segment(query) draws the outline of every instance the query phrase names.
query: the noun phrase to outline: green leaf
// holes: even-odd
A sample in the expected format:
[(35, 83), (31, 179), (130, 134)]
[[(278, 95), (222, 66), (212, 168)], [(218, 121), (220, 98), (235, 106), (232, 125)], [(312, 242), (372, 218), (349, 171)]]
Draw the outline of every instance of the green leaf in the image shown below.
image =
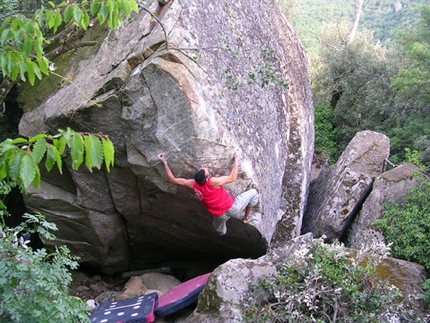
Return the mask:
[(11, 140), (9, 139), (10, 140), (6, 142), (6, 141), (1, 144), (0, 147), (0, 158), (9, 151), (15, 150), (19, 150), (19, 148), (17, 146), (13, 145), (10, 144)]
[(58, 28), (62, 23), (63, 21), (62, 22), (62, 17), (60, 12), (56, 12), (55, 16), (54, 17), (54, 32), (55, 34)]
[(49, 73), (49, 63), (47, 59), (43, 57), (39, 58), (38, 56), (37, 60), (40, 70), (43, 74), (48, 75)]
[(129, 0), (128, 3), (130, 4), (131, 8), (131, 10), (135, 12), (136, 13), (140, 12), (139, 11), (137, 2), (134, 0)]
[(0, 30), (6, 29), (4, 28), (8, 25), (9, 25), (10, 22), (12, 18), (10, 17), (12, 16), (9, 16), (5, 19), (4, 20), (0, 26)]
[(19, 29), (15, 31), (14, 32), (13, 34), (15, 42), (17, 45), (17, 47), (21, 47), (22, 45), (21, 46), (21, 41), (24, 35), (25, 35), (24, 30), (20, 29)]
[(76, 23), (80, 26), (81, 26), (81, 22), (82, 16), (83, 14), (81, 9), (77, 6), (75, 6), (73, 12), (73, 18)]
[(131, 6), (130, 1), (126, 0), (122, 0), (121, 2), (122, 8), (124, 12), (124, 15), (128, 18), (130, 16), (131, 10)]
[(43, 157), (46, 151), (47, 147), (47, 143), (45, 138), (39, 138), (41, 139), (37, 140), (35, 144), (31, 153), (31, 157), (33, 158), (35, 164), (39, 164)]
[(22, 49), (22, 53), (25, 59), (26, 58), (30, 55), (30, 54), (32, 50), (33, 46), (33, 41), (31, 37), (27, 36), (25, 36), (24, 39), (24, 41)]
[(14, 19), (12, 20), (10, 25), (12, 30), (15, 31), (16, 31), (22, 28), (23, 23), (22, 22), (20, 19)]
[(7, 172), (7, 167), (6, 163), (4, 163), (0, 165), (0, 181), (4, 180), (8, 175)]
[[(42, 75), (40, 70), (37, 64), (34, 63), (33, 65), (34, 73), (38, 78), (40, 80), (42, 79)], [(30, 80), (30, 75), (29, 78)]]
[(61, 155), (55, 146), (51, 145), (48, 145), (47, 150), (45, 165), (46, 168), (49, 172), (53, 167), (56, 162), (57, 166), (61, 174), (62, 172), (62, 162)]
[(66, 23), (69, 22), (73, 15), (74, 6), (70, 5), (66, 7), (63, 13), (63, 18)]
[(19, 64), (19, 68), (21, 80), (25, 82), (26, 81), (25, 72), (27, 72), (27, 67), (24, 61), (20, 61)]
[(92, 16), (95, 16), (98, 12), (100, 7), (100, 3), (97, 1), (92, 1), (90, 8), (90, 12)]
[(86, 152), (85, 161), (86, 167), (90, 170), (94, 167), (98, 168), (99, 170), (103, 161), (103, 152), (104, 154), (103, 146), (100, 140), (97, 136), (91, 134), (87, 136), (85, 136), (85, 154)]
[(23, 184), (23, 187), (26, 188), (32, 183), (35, 177), (36, 173), (36, 169), (35, 169), (37, 166), (34, 162), (30, 155), (25, 154), (21, 159), (20, 172), (19, 174)]
[(31, 143), (33, 143), (39, 140), (39, 139), (46, 138), (47, 136), (46, 134), (42, 133), (43, 134), (39, 134), (33, 137), (29, 138), (28, 142)]
[(100, 23), (101, 24), (103, 24), (106, 20), (109, 15), (109, 11), (107, 7), (104, 2), (102, 2), (99, 10), (97, 16)]
[(44, 21), (46, 17), (43, 9), (40, 9), (36, 11), (35, 16), (35, 22), (37, 22), (38, 26), (43, 28), (44, 24)]
[(55, 15), (53, 11), (46, 11), (46, 21), (49, 28), (50, 29), (52, 29), (54, 27), (55, 23)]
[(40, 189), (40, 183), (41, 177), (40, 170), (37, 164), (35, 166), (35, 175), (33, 180), (33, 184), (34, 188), (38, 189), (39, 187)]
[(27, 60), (25, 64), (26, 64), (28, 80), (31, 85), (34, 85), (35, 79), (35, 65), (37, 68), (37, 65), (30, 60)]
[(104, 154), (105, 165), (108, 172), (110, 172), (110, 167), (114, 165), (114, 147), (113, 143), (105, 138), (102, 138), (102, 139)]
[(19, 137), (21, 138), (17, 138), (11, 141), (10, 144), (16, 145), (17, 144), (26, 143), (29, 141), (25, 138)]
[(2, 74), (5, 75), (9, 74), (8, 71), (8, 59), (6, 55), (1, 55), (0, 58), (0, 66)]
[(9, 72), (11, 72), (11, 78), (14, 82), (16, 80), (20, 72), (20, 69), (18, 65), (12, 60), (10, 60), (9, 63), (9, 68), (10, 68)]
[(0, 38), (0, 43), (2, 47), (6, 42), (11, 40), (12, 31), (8, 28), (2, 31)]
[(42, 37), (35, 37), (33, 44), (35, 52), (36, 52), (36, 56), (37, 60), (41, 59), (43, 55), (43, 42), (44, 38)]
[(15, 180), (17, 180), (19, 176), (21, 163), (21, 160), (25, 152), (19, 150), (14, 154), (12, 154), (11, 158), (9, 161), (9, 173), (11, 178)]
[(58, 151), (61, 156), (64, 152), (65, 148), (67, 144), (67, 141), (65, 137), (63, 136), (59, 138), (61, 139), (54, 139), (53, 142), (55, 147)]
[(77, 133), (74, 133), (72, 140), (70, 143), (71, 147), (72, 167), (73, 170), (77, 170), (83, 161), (84, 151), (84, 140), (82, 135)]
[(88, 27), (89, 26), (90, 18), (87, 12), (85, 11), (84, 10), (83, 15), (81, 21), (82, 26), (85, 31)]

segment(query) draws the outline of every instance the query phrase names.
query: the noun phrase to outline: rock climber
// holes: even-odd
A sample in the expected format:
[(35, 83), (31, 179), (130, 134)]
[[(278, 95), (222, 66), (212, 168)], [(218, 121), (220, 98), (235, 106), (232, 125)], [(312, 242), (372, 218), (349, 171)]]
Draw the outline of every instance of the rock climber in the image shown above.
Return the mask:
[[(164, 169), (169, 181), (174, 184), (179, 185), (193, 189), (194, 193), (201, 201), (205, 207), (214, 217), (212, 223), (214, 227), (219, 235), (225, 235), (227, 231), (226, 222), (232, 217), (242, 220), (245, 223), (249, 223), (252, 208), (257, 205), (259, 198), (258, 192), (253, 188), (242, 193), (234, 197), (224, 189), (223, 185), (234, 182), (237, 178), (239, 165), (239, 160), (241, 155), (238, 150), (234, 155), (234, 163), (228, 176), (211, 177), (208, 168), (200, 168), (194, 175), (194, 179), (176, 178), (168, 165), (166, 158), (161, 154), (157, 157), (164, 165)], [(243, 218), (240, 214), (245, 210)]]

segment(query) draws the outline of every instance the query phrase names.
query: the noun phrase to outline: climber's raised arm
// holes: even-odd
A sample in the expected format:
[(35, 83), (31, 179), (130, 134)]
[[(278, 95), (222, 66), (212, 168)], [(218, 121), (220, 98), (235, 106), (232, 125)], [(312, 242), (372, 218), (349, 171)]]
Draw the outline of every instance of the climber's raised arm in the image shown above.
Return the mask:
[(170, 168), (164, 155), (160, 154), (158, 158), (164, 165), (164, 169), (169, 181), (174, 184), (184, 186), (189, 188), (193, 188), (194, 180), (195, 179), (176, 178), (173, 174)]
[(223, 185), (234, 182), (237, 178), (239, 165), (240, 153), (241, 152), (236, 152), (234, 155), (234, 163), (231, 170), (229, 175), (227, 176), (214, 177), (210, 177), (210, 181), (211, 185), (215, 188), (217, 188)]

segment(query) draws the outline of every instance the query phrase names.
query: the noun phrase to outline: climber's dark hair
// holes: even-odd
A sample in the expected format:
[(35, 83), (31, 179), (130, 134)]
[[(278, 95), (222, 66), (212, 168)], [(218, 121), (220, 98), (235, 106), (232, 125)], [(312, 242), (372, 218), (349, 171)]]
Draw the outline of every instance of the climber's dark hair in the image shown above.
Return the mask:
[(202, 187), (205, 182), (207, 177), (206, 178), (205, 170), (203, 169), (201, 169), (197, 171), (194, 176), (195, 181)]

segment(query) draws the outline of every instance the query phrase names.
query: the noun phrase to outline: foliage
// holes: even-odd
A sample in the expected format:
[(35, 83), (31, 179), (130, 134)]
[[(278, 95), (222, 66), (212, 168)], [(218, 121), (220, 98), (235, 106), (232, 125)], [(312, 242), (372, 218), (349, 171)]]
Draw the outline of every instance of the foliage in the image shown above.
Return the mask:
[(89, 309), (82, 301), (68, 295), (68, 286), (72, 279), (68, 268), (73, 269), (77, 268), (77, 258), (70, 257), (69, 250), (64, 245), (49, 253), (46, 249), (33, 250), (28, 246), (29, 240), (24, 239), (31, 233), (37, 233), (44, 239), (55, 239), (50, 230), (57, 230), (55, 225), (45, 221), (44, 217), (39, 214), (34, 215), (26, 214), (27, 221), (13, 229), (7, 228), (3, 224), (0, 228), (0, 293), (2, 300), (0, 304), (0, 318), (2, 322), (36, 322), (40, 323), (63, 322), (89, 322), (89, 318), (86, 313)]
[(426, 139), (430, 134), (430, 129), (428, 126), (430, 122), (430, 117), (423, 116), (419, 117), (415, 116), (409, 116), (404, 122), (389, 130), (387, 133), (390, 139), (391, 149), (390, 153), (392, 162), (399, 164), (408, 159), (407, 152), (412, 146), (412, 150), (418, 152), (417, 158), (413, 162), (418, 165), (418, 164), (429, 165), (430, 159), (428, 153), (430, 146), (426, 141)]
[(321, 157), (325, 159), (329, 159), (331, 162), (335, 162), (336, 149), (336, 145), (337, 129), (334, 127), (332, 122), (334, 118), (335, 114), (333, 108), (329, 106), (322, 106), (320, 105), (315, 107), (315, 152)]
[(401, 163), (406, 159), (405, 147), (419, 152), (419, 161), (426, 165), (430, 165), (430, 130), (428, 126), (430, 119), (428, 88), (430, 80), (430, 58), (429, 53), (430, 31), (430, 7), (424, 7), (422, 23), (415, 29), (403, 34), (397, 47), (385, 48), (375, 42), (371, 32), (363, 31), (358, 33), (353, 43), (349, 44), (345, 42), (349, 31), (346, 23), (328, 26), (320, 37), (321, 45), (320, 58), (314, 62), (313, 81), (314, 98), (317, 106), (330, 104), (334, 109), (335, 115), (331, 122), (332, 126), (337, 129), (336, 151), (335, 158), (339, 156), (349, 142), (358, 131), (371, 130), (386, 134), (390, 139), (392, 162)]
[(5, 15), (5, 16), (11, 13), (12, 12), (17, 11), (19, 6), (19, 0), (0, 0), (0, 20), (2, 20), (4, 19), (3, 15)]
[[(419, 17), (419, 13), (421, 6), (425, 5), (429, 2), (425, 0), (404, 0), (400, 2), (396, 0), (367, 0), (364, 5), (362, 14), (360, 19), (359, 32), (363, 32), (365, 29), (374, 31), (374, 37), (384, 45), (388, 46), (390, 43), (398, 38), (397, 33), (400, 30), (416, 28)], [(306, 51), (313, 59), (318, 57), (320, 53), (319, 42), (318, 38), (325, 25), (334, 22), (346, 21), (351, 25), (353, 18), (353, 14), (357, 1), (343, 0), (330, 1), (324, 0), (300, 0), (298, 6), (296, 13), (291, 20), (304, 46)], [(290, 1), (276, 0), (282, 11), (282, 6)], [(395, 9), (398, 4), (402, 4), (402, 10)]]
[(421, 163), (420, 158), (420, 152), (419, 152), (415, 150), (411, 151), (409, 148), (405, 148), (405, 158), (407, 162), (412, 163), (419, 167), (421, 171), (425, 172), (426, 170), (426, 169), (425, 165)]
[(339, 31), (333, 26), (327, 30), (327, 34), (322, 36), (322, 40), (332, 41), (331, 46), (326, 46), (321, 52), (320, 67), (314, 78), (313, 86), (316, 104), (324, 106), (330, 104), (334, 111), (334, 117), (330, 122), (337, 131), (335, 159), (339, 156), (356, 133), (363, 130), (372, 130), (386, 133), (396, 122), (395, 116), (392, 115), (392, 109), (393, 95), (390, 88), (390, 78), (396, 74), (395, 65), (388, 63), (389, 54), (386, 49), (373, 44), (372, 34), (368, 32), (357, 33), (353, 43), (346, 45), (342, 42), (347, 36), (346, 25), (341, 25)]
[(265, 290), (267, 297), (265, 302), (251, 306), (247, 310), (245, 316), (245, 322), (299, 322), (303, 323), (320, 322), (395, 322), (413, 322), (415, 318), (405, 311), (400, 299), (401, 294), (398, 289), (379, 279), (375, 274), (376, 267), (388, 253), (387, 247), (382, 244), (363, 248), (356, 253), (349, 250), (339, 243), (326, 244), (322, 241), (324, 237), (294, 252), (294, 255), (286, 259), (277, 278), (262, 280), (256, 288)]
[(106, 169), (109, 171), (111, 166), (113, 166), (114, 150), (113, 143), (109, 140), (107, 136), (99, 134), (83, 134), (75, 132), (69, 128), (65, 131), (60, 129), (58, 134), (53, 136), (48, 134), (40, 134), (27, 139), (26, 138), (8, 139), (0, 143), (0, 181), (5, 180), (7, 181), (18, 182), (25, 190), (32, 182), (37, 189), (40, 184), (40, 172), (39, 165), (44, 157), (45, 159), (45, 167), (49, 172), (56, 164), (61, 174), (62, 168), (62, 161), (61, 157), (68, 147), (72, 160), (72, 169), (77, 170), (83, 162), (85, 156), (85, 166), (91, 171), (92, 168), (100, 169), (104, 159)]
[(430, 181), (424, 178), (420, 178), (420, 185), (411, 188), (402, 203), (398, 203), (391, 201), (385, 204), (381, 219), (374, 222), (375, 227), (381, 229), (388, 242), (392, 243), (392, 253), (394, 257), (419, 263), (430, 271), (430, 255), (428, 252), (430, 245), (429, 233), (430, 231), (430, 203), (429, 199), (430, 193)]
[(425, 6), (422, 10), (421, 20), (418, 28), (402, 33), (399, 42), (402, 46), (404, 52), (403, 59), (403, 64), (400, 69), (398, 74), (391, 82), (392, 89), (396, 92), (394, 111), (398, 119), (396, 126), (390, 133), (395, 135), (395, 141), (402, 141), (402, 145), (395, 146), (395, 149), (407, 147), (411, 147), (415, 150), (420, 151), (419, 159), (422, 164), (430, 165), (430, 142), (428, 139), (430, 135), (430, 129), (428, 126), (430, 119), (430, 97), (428, 89), (430, 85), (430, 6)]
[[(60, 322), (84, 322), (89, 321), (86, 305), (79, 300), (68, 295), (68, 286), (72, 279), (69, 270), (77, 268), (77, 258), (71, 256), (66, 246), (61, 246), (52, 252), (42, 249), (34, 250), (30, 247), (28, 237), (36, 235), (42, 240), (52, 240), (56, 238), (50, 231), (58, 230), (55, 224), (47, 222), (41, 214), (25, 214), (26, 221), (12, 230), (5, 225), (5, 217), (9, 215), (5, 206), (0, 199), (0, 294), (2, 298), (0, 305), (0, 318), (2, 322), (37, 322), (41, 323)], [(35, 187), (39, 187), (40, 181), (39, 165), (45, 157), (45, 166), (49, 172), (56, 165), (61, 173), (62, 165), (61, 155), (69, 148), (73, 169), (78, 169), (84, 161), (85, 155), (85, 166), (91, 171), (92, 167), (100, 168), (104, 159), (107, 170), (113, 165), (114, 148), (112, 143), (107, 136), (77, 133), (69, 128), (65, 131), (60, 130), (58, 135), (40, 134), (29, 139), (21, 138), (4, 140), (0, 145), (0, 195), (8, 195), (13, 187), (20, 187), (24, 189), (33, 182)]]
[(298, 7), (298, 12), (292, 22), (294, 27), (297, 32), (306, 51), (313, 60), (319, 56), (319, 42), (318, 38), (325, 24), (333, 22), (337, 22), (345, 19), (349, 19), (354, 8), (350, 0), (331, 1), (321, 0), (300, 0)]
[[(392, 86), (397, 92), (397, 102), (419, 101), (426, 105), (430, 104), (430, 95), (428, 91), (430, 84), (430, 6), (424, 6), (422, 10), (421, 18), (419, 28), (409, 31), (401, 33), (401, 37), (399, 43), (404, 47), (404, 57), (406, 62), (400, 70), (397, 78), (393, 79)], [(429, 115), (428, 110), (426, 115)]]
[(6, 17), (0, 26), (0, 71), (3, 76), (7, 76), (16, 81), (18, 75), (23, 82), (27, 80), (33, 85), (36, 77), (42, 80), (42, 74), (48, 75), (50, 63), (45, 54), (45, 47), (50, 43), (46, 37), (47, 31), (56, 34), (60, 27), (74, 24), (83, 29), (87, 29), (90, 24), (90, 20), (94, 17), (102, 24), (106, 22), (110, 28), (115, 28), (122, 25), (123, 21), (123, 15), (127, 18), (134, 12), (138, 12), (138, 7), (135, 0), (97, 0), (89, 2), (88, 0), (82, 0), (82, 1), (70, 4), (65, 2), (57, 5), (53, 2), (48, 2), (49, 6), (48, 8), (43, 7), (35, 11), (33, 15), (30, 17), (20, 13)]
[(421, 295), (420, 296), (426, 303), (427, 304), (430, 306), (430, 279), (426, 279), (421, 285), (423, 291)]

